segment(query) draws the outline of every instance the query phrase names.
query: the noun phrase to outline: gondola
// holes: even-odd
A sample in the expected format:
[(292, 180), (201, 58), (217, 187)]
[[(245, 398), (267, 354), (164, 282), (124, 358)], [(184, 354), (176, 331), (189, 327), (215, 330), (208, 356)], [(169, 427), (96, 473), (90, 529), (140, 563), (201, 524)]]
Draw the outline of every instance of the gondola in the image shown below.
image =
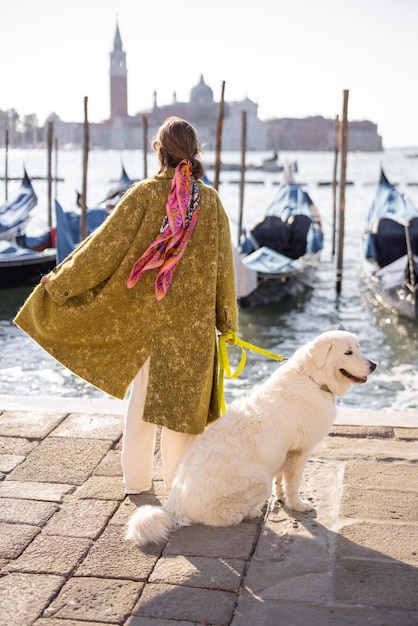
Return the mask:
[(56, 264), (56, 250), (53, 248), (48, 248), (41, 251), (32, 250), (23, 247), (13, 242), (1, 239), (0, 242), (0, 288), (11, 287), (28, 284), (35, 284), (39, 279), (42, 274), (46, 274), (54, 268)]
[(27, 243), (22, 233), (30, 218), (32, 210), (36, 207), (38, 200), (30, 179), (25, 169), (21, 184), (15, 196), (0, 207), (0, 288), (36, 283), (43, 273), (50, 271), (56, 265), (56, 250), (50, 247), (50, 232), (41, 246), (39, 240), (32, 246)]
[(19, 188), (15, 196), (0, 207), (0, 239), (12, 241), (17, 233), (25, 226), (30, 216), (31, 212), (37, 204), (38, 200), (30, 179), (25, 169), (24, 174)]
[(242, 262), (248, 270), (256, 273), (257, 279), (253, 291), (239, 299), (242, 308), (268, 304), (278, 302), (284, 298), (299, 295), (312, 287), (323, 244), (323, 234), (320, 215), (309, 195), (294, 179), (290, 166), (287, 165), (277, 193), (265, 214), (248, 232), (243, 233), (239, 250)]
[(392, 313), (417, 321), (418, 317), (417, 289), (418, 283), (418, 208), (388, 180), (382, 168), (375, 197), (367, 217), (362, 241), (364, 274), (366, 284), (379, 304)]
[[(57, 200), (55, 200), (56, 220), (56, 230), (57, 262), (59, 263), (75, 249), (80, 242), (80, 226), (81, 214), (79, 210), (75, 211), (65, 211)], [(120, 178), (108, 191), (97, 207), (87, 208), (86, 213), (87, 235), (91, 234), (97, 228), (102, 224), (114, 208), (126, 191), (131, 187), (134, 182), (128, 175), (122, 163), (122, 169)], [(80, 208), (80, 194), (77, 192), (77, 204)]]

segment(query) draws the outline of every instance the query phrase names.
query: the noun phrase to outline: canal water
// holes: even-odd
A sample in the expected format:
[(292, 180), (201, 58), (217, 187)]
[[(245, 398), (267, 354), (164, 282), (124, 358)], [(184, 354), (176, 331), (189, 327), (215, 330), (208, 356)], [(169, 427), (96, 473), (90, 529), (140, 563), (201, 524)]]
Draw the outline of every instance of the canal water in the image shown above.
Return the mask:
[[(240, 335), (244, 340), (271, 351), (290, 356), (297, 347), (312, 339), (321, 332), (332, 329), (344, 329), (357, 334), (364, 354), (379, 364), (378, 368), (365, 385), (357, 385), (337, 403), (343, 406), (368, 409), (418, 410), (418, 323), (397, 318), (380, 309), (372, 299), (363, 283), (361, 265), (361, 233), (366, 214), (372, 202), (382, 165), (388, 178), (418, 205), (418, 159), (408, 158), (402, 150), (392, 150), (381, 153), (352, 153), (348, 154), (345, 223), (344, 259), (341, 295), (337, 297), (335, 285), (335, 260), (332, 255), (333, 207), (331, 182), (333, 169), (333, 153), (282, 153), (278, 158), (297, 162), (298, 170), (294, 178), (304, 185), (321, 214), (325, 233), (325, 246), (312, 289), (306, 295), (274, 305), (242, 310), (240, 314)], [(81, 380), (57, 363), (12, 323), (13, 316), (30, 292), (32, 287), (0, 290), (0, 395), (105, 398), (105, 394)], [(144, 172), (144, 159), (141, 151), (93, 151), (89, 153), (88, 206), (95, 206), (102, 200), (107, 190), (120, 175), (122, 162), (131, 178), (142, 179)], [(280, 175), (249, 170), (247, 174), (244, 196), (243, 224), (249, 226), (261, 216), (277, 191)], [(64, 182), (58, 182), (54, 191), (65, 209), (73, 209), (82, 179), (82, 152), (68, 149), (59, 151), (56, 165), (58, 176), (64, 178)], [(265, 380), (279, 364), (254, 352), (247, 352), (247, 365), (238, 379), (226, 381), (226, 401), (244, 393), (252, 386)], [(229, 171), (221, 174), (219, 193), (230, 218), (233, 243), (237, 243), (239, 204), (239, 172)], [(20, 176), (24, 165), (31, 177), (45, 176), (47, 159), (45, 150), (12, 150), (9, 154), (9, 175)], [(45, 181), (33, 181), (39, 200), (34, 216), (40, 227), (46, 221), (47, 185)], [(240, 162), (239, 153), (224, 153), (221, 158), (225, 163)], [(266, 154), (248, 153), (247, 162), (258, 164)], [(149, 176), (156, 171), (155, 158), (149, 154), (147, 166)], [(214, 154), (209, 153), (204, 156), (208, 163), (214, 162)], [(15, 183), (9, 183), (9, 198), (13, 193)], [(237, 356), (232, 349), (231, 358), (233, 363)], [(3, 190), (0, 185), (0, 203)]]

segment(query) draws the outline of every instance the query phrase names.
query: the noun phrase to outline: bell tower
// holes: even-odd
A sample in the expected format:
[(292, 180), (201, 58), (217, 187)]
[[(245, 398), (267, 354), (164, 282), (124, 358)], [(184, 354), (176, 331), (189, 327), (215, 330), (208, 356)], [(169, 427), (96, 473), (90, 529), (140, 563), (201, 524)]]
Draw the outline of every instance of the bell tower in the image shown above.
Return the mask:
[(113, 121), (117, 116), (128, 116), (127, 103), (127, 78), (126, 55), (122, 47), (122, 42), (118, 25), (117, 23), (115, 33), (113, 50), (110, 54), (110, 102), (111, 106), (110, 117)]

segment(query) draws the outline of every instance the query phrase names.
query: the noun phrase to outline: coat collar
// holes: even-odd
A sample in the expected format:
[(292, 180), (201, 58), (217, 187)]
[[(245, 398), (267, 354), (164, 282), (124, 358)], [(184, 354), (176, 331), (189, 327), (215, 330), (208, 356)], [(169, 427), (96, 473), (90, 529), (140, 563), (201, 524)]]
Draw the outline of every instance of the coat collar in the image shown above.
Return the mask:
[(168, 168), (163, 172), (159, 173), (155, 175), (155, 178), (160, 179), (169, 179), (171, 180), (174, 176), (175, 172), (175, 168)]

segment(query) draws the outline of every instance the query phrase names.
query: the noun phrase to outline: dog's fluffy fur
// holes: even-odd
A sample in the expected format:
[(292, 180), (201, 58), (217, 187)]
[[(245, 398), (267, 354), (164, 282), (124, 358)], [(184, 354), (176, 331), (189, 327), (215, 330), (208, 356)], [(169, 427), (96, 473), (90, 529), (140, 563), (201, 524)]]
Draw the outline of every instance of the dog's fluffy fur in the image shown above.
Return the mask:
[(302, 347), (263, 384), (253, 390), (248, 397), (234, 401), (223, 416), (209, 427), (185, 452), (178, 467), (168, 499), (163, 507), (146, 505), (138, 508), (129, 521), (126, 538), (131, 539), (141, 546), (167, 539), (173, 530), (194, 523), (216, 526), (226, 526), (238, 524), (244, 519), (258, 516), (275, 483), (275, 496), (295, 511), (309, 511), (313, 506), (299, 496), (299, 489), (305, 464), (314, 446), (328, 433), (336, 415), (335, 396), (343, 396), (354, 383), (364, 383), (377, 366), (361, 353), (356, 336), (346, 331), (328, 331)]

